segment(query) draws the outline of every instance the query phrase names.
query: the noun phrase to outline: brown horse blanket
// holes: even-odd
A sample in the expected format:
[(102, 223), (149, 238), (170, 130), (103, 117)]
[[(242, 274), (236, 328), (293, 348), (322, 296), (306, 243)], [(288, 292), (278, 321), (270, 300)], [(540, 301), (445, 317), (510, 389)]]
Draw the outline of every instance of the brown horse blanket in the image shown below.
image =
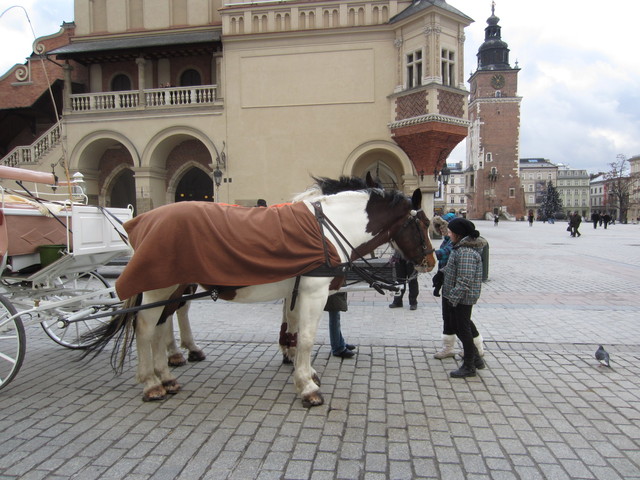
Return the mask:
[[(214, 286), (248, 286), (275, 282), (306, 273), (326, 263), (321, 231), (315, 216), (303, 202), (265, 208), (232, 206), (207, 202), (181, 202), (163, 206), (142, 214), (123, 224), (135, 253), (115, 284), (119, 299), (126, 299), (142, 292), (174, 285), (195, 283)], [(335, 248), (328, 243), (331, 266), (339, 265), (340, 260)]]

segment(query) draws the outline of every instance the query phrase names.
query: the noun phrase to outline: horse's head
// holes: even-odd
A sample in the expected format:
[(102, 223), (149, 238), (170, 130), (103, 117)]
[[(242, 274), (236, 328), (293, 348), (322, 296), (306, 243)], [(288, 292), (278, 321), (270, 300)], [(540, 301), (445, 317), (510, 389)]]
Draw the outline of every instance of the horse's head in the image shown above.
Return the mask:
[(403, 255), (405, 259), (413, 263), (417, 271), (421, 273), (432, 271), (436, 264), (436, 259), (429, 234), (429, 228), (430, 222), (421, 207), (422, 197), (420, 189), (416, 189), (413, 194), (411, 201), (410, 208), (401, 226), (396, 233), (392, 235), (391, 240), (392, 245)]
[(431, 271), (437, 264), (429, 234), (429, 220), (421, 209), (422, 195), (418, 188), (410, 199), (398, 191), (385, 191), (378, 189), (371, 189), (369, 202), (366, 209), (369, 221), (367, 231), (375, 235), (379, 242), (390, 241), (394, 248), (407, 260), (414, 264), (420, 273)]

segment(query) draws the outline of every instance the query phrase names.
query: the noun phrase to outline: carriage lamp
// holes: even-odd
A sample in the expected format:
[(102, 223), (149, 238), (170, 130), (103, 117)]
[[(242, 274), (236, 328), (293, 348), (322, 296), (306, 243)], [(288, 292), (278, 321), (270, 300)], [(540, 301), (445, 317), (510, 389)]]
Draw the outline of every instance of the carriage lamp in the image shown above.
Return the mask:
[(223, 174), (223, 173), (216, 165), (216, 168), (213, 173), (214, 180), (216, 187), (220, 187)]
[(73, 195), (83, 195), (84, 193), (84, 187), (83, 189), (84, 181), (84, 177), (82, 173), (78, 172), (77, 172), (72, 175), (72, 182), (73, 186), (72, 187), (72, 191)]

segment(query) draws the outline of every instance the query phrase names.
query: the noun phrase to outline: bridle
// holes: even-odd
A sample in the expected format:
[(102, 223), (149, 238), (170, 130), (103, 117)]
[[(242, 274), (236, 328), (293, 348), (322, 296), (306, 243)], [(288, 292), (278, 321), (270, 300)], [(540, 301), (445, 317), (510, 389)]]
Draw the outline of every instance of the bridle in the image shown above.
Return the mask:
[[(422, 220), (418, 218), (418, 213), (423, 212), (422, 208), (416, 210), (411, 210), (407, 218), (403, 224), (400, 228), (398, 232), (399, 233), (411, 225), (415, 226), (417, 230), (421, 245), (422, 254), (423, 254), (421, 263), (417, 266), (422, 267), (428, 267), (427, 256), (435, 252), (435, 248), (428, 248), (422, 229), (420, 228), (420, 224), (425, 224)], [(425, 228), (429, 228), (426, 225)]]

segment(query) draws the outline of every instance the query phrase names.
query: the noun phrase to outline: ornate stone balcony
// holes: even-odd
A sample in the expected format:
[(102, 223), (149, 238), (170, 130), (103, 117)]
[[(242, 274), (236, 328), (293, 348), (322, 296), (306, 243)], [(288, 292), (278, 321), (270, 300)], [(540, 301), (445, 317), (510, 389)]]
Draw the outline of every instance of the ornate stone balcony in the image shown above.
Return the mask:
[(222, 106), (222, 100), (217, 98), (217, 85), (207, 85), (206, 86), (172, 87), (125, 91), (92, 93), (86, 94), (76, 94), (70, 95), (70, 103), (68, 113), (88, 113), (139, 110), (167, 109), (176, 108), (210, 106)]

